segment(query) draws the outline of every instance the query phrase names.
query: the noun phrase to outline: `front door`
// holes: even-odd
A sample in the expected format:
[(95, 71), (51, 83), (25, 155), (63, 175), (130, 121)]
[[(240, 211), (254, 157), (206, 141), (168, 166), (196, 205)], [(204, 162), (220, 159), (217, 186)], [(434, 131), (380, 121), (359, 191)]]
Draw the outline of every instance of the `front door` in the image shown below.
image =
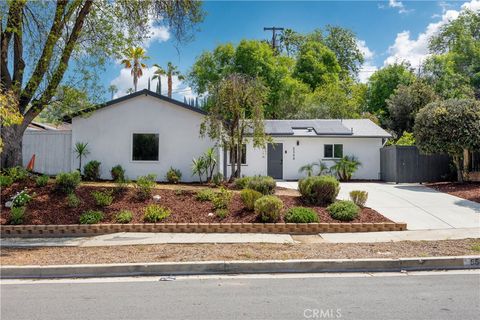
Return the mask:
[(283, 179), (283, 143), (274, 143), (268, 144), (267, 159), (267, 174), (275, 179)]

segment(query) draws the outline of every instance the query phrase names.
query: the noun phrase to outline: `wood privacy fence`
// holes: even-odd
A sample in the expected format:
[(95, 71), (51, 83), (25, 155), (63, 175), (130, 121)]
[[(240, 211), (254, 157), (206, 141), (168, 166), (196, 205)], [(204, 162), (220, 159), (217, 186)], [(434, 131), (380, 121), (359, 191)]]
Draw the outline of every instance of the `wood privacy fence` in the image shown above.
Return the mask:
[(70, 172), (72, 163), (72, 154), (71, 131), (55, 131), (25, 131), (23, 138), (23, 165), (26, 167), (33, 155), (35, 155), (35, 162), (34, 171), (50, 175), (54, 175), (63, 172)]
[(427, 182), (447, 181), (452, 179), (452, 173), (451, 160), (449, 156), (441, 154), (425, 155), (420, 153), (417, 147), (413, 146), (390, 146), (380, 149), (381, 163), (381, 180), (388, 182), (404, 183)]

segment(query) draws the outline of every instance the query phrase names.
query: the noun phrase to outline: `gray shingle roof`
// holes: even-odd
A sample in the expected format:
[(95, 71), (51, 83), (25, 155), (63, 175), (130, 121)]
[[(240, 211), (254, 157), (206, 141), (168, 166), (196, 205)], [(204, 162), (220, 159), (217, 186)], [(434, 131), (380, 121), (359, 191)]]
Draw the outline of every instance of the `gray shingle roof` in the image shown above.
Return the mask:
[(311, 128), (315, 134), (306, 134), (309, 136), (342, 136), (365, 137), (391, 137), (391, 135), (380, 127), (368, 119), (312, 119), (310, 120), (265, 120), (265, 129), (266, 133), (275, 136), (298, 136), (305, 135), (305, 130), (294, 130), (297, 129), (304, 129)]

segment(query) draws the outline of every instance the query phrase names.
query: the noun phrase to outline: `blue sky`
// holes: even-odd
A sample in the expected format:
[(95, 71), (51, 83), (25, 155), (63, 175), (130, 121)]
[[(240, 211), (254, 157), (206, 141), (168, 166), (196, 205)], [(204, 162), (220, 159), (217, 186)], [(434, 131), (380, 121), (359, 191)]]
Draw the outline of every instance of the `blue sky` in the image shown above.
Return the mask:
[[(208, 1), (204, 1), (204, 8), (207, 13), (205, 20), (199, 25), (193, 41), (179, 46), (177, 51), (168, 31), (160, 26), (154, 26), (151, 40), (144, 44), (150, 57), (147, 63), (148, 67), (156, 63), (165, 66), (169, 60), (180, 67), (181, 72), (186, 74), (198, 55), (207, 50), (211, 50), (220, 44), (228, 42), (237, 43), (243, 39), (268, 39), (272, 34), (262, 30), (264, 26), (272, 26), (290, 28), (302, 33), (306, 33), (329, 24), (342, 26), (354, 31), (365, 53), (367, 60), (360, 75), (361, 80), (365, 81), (373, 71), (387, 64), (396, 61), (407, 60), (415, 67), (428, 55), (427, 48), (428, 38), (438, 30), (444, 23), (457, 17), (460, 11), (467, 8), (480, 10), (480, 0), (460, 1), (406, 1), (391, 0), (387, 1)], [(121, 89), (117, 95), (123, 95), (125, 90), (132, 86), (129, 71), (116, 64), (112, 64), (102, 78), (105, 88), (112, 83)], [(195, 95), (185, 84), (175, 81), (174, 86), (175, 98), (182, 100), (184, 95), (190, 97)], [(148, 75), (154, 70), (152, 68), (145, 71), (146, 75), (139, 81), (139, 89), (146, 87)]]

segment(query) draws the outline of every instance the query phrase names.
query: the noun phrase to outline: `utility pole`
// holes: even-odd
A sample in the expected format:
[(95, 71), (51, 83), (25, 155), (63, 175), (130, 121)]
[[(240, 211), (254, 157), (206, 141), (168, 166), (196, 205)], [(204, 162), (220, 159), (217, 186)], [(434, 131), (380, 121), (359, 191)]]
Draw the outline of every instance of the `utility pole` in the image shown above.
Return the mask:
[(277, 31), (282, 31), (285, 29), (282, 27), (264, 27), (264, 31), (272, 31), (272, 48), (275, 52), (277, 48)]

